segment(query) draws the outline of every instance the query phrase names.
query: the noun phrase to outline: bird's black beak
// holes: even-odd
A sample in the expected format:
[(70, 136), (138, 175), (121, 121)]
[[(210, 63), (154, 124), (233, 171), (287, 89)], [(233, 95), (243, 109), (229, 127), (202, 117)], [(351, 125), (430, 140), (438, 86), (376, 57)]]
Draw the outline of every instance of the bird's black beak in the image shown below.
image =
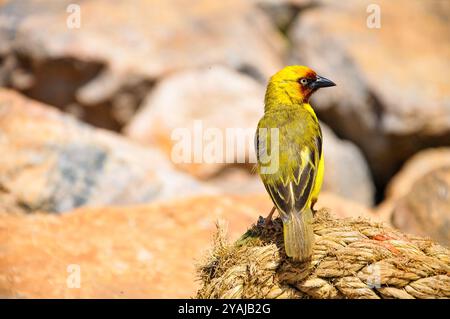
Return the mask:
[(311, 83), (310, 86), (313, 89), (317, 89), (327, 87), (336, 86), (336, 84), (330, 80), (320, 76), (317, 76), (316, 80)]

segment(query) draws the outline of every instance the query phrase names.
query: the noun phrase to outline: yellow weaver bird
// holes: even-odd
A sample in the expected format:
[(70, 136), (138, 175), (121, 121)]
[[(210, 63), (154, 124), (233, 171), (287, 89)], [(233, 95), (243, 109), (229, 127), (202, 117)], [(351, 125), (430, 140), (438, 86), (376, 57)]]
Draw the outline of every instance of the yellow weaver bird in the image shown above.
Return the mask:
[(283, 222), (284, 242), (287, 255), (297, 261), (305, 261), (310, 259), (312, 253), (313, 239), (312, 221), (313, 217), (312, 211), (319, 194), (323, 180), (324, 166), (322, 143), (322, 132), (316, 114), (308, 101), (312, 94), (320, 88), (334, 86), (333, 82), (316, 74), (313, 70), (304, 66), (288, 66), (271, 77), (266, 91), (264, 115), (259, 122), (255, 140), (257, 159), (257, 170), (275, 206), (266, 219), (267, 223), (271, 220), (273, 212), (277, 209)]

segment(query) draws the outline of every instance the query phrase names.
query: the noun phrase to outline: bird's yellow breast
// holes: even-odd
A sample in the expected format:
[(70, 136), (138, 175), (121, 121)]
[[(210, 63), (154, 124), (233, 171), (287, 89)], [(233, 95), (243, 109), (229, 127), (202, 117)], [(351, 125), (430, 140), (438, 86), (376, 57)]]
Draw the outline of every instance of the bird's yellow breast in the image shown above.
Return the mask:
[[(321, 155), (317, 172), (315, 184), (312, 193), (311, 200), (313, 203), (317, 201), (319, 193), (320, 193), (323, 182), (324, 174), (324, 161), (323, 152)], [(312, 203), (310, 201), (309, 205), (310, 207)]]

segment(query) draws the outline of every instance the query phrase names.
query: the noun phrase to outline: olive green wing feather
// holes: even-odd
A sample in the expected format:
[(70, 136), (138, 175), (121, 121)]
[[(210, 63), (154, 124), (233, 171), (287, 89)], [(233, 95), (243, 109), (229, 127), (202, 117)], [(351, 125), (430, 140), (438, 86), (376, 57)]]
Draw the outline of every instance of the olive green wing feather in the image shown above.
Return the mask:
[(299, 212), (304, 209), (309, 200), (315, 183), (317, 162), (315, 158), (314, 150), (308, 150), (308, 155), (304, 156), (296, 167), (293, 168), (292, 176), (283, 177), (279, 175), (279, 178), (268, 181), (264, 181), (264, 185), (275, 205), (282, 214), (287, 215), (293, 212)]
[[(289, 127), (285, 130), (281, 130), (282, 137), (280, 139), (280, 156), (283, 160), (279, 161), (281, 166), (277, 171), (272, 174), (260, 174), (265, 187), (269, 194), (272, 200), (282, 216), (286, 216), (292, 212), (301, 212), (309, 202), (315, 182), (317, 170), (322, 150), (322, 137), (320, 127), (318, 125), (307, 132), (297, 132)], [(255, 145), (257, 152), (258, 163), (264, 157), (269, 145), (267, 145), (267, 139), (262, 138), (256, 133)], [(299, 133), (303, 133), (301, 139), (297, 138)]]

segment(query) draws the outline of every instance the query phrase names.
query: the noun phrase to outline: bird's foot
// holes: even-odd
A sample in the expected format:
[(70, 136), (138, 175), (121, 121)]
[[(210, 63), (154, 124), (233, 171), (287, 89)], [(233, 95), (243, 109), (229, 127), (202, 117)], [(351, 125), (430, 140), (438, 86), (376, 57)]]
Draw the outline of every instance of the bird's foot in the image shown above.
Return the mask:
[(315, 215), (317, 212), (317, 211), (314, 207), (317, 202), (317, 199), (313, 199), (311, 205), (311, 210), (314, 217)]
[(273, 207), (269, 214), (265, 219), (264, 225), (267, 229), (267, 227), (271, 227), (273, 225), (272, 218), (273, 214), (275, 211), (275, 207)]

